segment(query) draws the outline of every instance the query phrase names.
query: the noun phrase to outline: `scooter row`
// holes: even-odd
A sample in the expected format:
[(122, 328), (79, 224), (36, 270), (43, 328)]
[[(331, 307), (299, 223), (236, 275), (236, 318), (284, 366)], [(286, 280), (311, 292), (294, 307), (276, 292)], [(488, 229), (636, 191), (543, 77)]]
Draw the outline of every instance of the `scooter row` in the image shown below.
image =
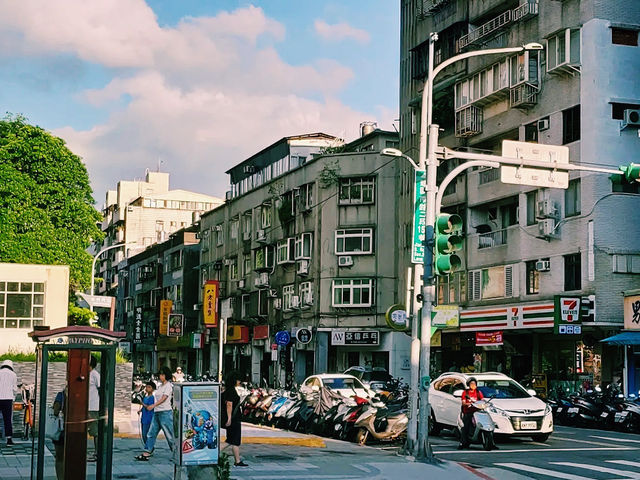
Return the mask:
[(594, 390), (588, 390), (582, 394), (565, 391), (555, 391), (553, 396), (548, 401), (552, 409), (555, 423), (562, 425), (620, 431), (631, 433), (640, 433), (640, 399), (634, 393), (626, 397), (620, 392), (618, 385), (608, 385), (603, 391), (598, 385)]
[(280, 391), (261, 389), (253, 389), (248, 393), (241, 406), (243, 416), (246, 421), (304, 433), (336, 438), (342, 440), (355, 441), (363, 445), (370, 440), (381, 442), (388, 442), (398, 440), (405, 434), (408, 422), (405, 401), (384, 403), (377, 398), (368, 399), (356, 396), (344, 397), (329, 389), (323, 387), (319, 391), (307, 390), (303, 386), (300, 391)]

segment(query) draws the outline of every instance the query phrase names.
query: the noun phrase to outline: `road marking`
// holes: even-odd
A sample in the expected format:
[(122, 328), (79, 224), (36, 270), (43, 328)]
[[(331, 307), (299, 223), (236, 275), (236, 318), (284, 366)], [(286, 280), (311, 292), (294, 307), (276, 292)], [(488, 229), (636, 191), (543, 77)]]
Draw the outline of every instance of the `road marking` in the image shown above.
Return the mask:
[[(574, 438), (552, 437), (558, 440), (564, 440), (579, 443), (592, 444), (590, 445), (608, 446), (606, 447), (612, 446), (611, 443), (605, 443), (601, 442), (584, 440), (579, 440)], [(594, 437), (597, 438), (602, 438), (611, 440), (615, 440), (616, 439), (604, 437)]]
[(525, 444), (532, 445), (540, 446), (549, 447), (550, 449), (551, 445), (545, 443), (530, 441), (529, 442), (525, 442), (527, 443)]
[(640, 445), (640, 440), (638, 440), (619, 438), (607, 437), (591, 435), (590, 437), (613, 441), (618, 442), (622, 442), (639, 443)]
[(619, 451), (640, 450), (640, 448), (621, 446), (613, 446), (611, 447), (596, 447), (574, 448), (558, 448), (536, 449), (520, 449), (504, 450), (504, 449), (488, 451), (482, 450), (446, 450), (444, 451), (436, 450), (435, 453), (442, 454), (460, 454), (464, 455), (471, 454), (494, 454), (513, 453), (548, 452), (570, 452), (593, 451)]
[(640, 479), (640, 473), (633, 471), (626, 470), (622, 470), (589, 464), (568, 462), (549, 462), (550, 464), (555, 465), (560, 465), (565, 466), (585, 469), (603, 473), (609, 473), (617, 475), (628, 478), (636, 479)]
[(496, 466), (504, 467), (527, 472), (532, 473), (568, 480), (593, 480), (593, 477), (585, 477), (541, 468), (515, 463), (495, 463)]
[(605, 462), (612, 463), (628, 466), (632, 466), (635, 467), (640, 468), (640, 462), (636, 462), (625, 460), (608, 460)]

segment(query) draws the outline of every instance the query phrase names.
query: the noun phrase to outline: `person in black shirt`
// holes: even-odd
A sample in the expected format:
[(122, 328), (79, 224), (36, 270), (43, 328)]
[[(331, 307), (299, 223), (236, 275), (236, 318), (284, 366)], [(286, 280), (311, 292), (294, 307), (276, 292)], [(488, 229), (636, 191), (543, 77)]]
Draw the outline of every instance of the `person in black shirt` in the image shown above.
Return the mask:
[(241, 431), (241, 417), (239, 409), (240, 399), (236, 389), (241, 383), (241, 379), (238, 373), (234, 371), (229, 373), (225, 380), (225, 389), (221, 396), (221, 426), (226, 429), (226, 443), (228, 444), (223, 451), (231, 446), (235, 461), (235, 466), (249, 466), (240, 459)]

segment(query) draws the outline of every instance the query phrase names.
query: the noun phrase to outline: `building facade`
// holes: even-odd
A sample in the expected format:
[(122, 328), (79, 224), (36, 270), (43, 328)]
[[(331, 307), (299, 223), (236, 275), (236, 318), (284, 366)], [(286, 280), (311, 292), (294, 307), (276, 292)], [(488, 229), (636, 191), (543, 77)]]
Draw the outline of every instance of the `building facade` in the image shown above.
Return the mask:
[[(632, 221), (640, 203), (637, 186), (617, 183), (604, 174), (572, 172), (567, 190), (501, 184), (499, 170), (477, 169), (459, 177), (444, 194), (444, 211), (460, 213), (464, 221), (463, 271), (438, 280), (438, 303), (460, 305), (460, 327), (443, 331), (442, 346), (436, 348), (436, 370), (467, 366), (488, 370), (502, 369), (519, 380), (534, 374), (546, 374), (549, 387), (566, 381), (576, 384), (609, 382), (621, 377), (621, 361), (618, 349), (601, 345), (599, 340), (623, 327), (622, 292), (640, 286), (640, 224)], [(638, 125), (629, 121), (629, 112), (640, 109), (638, 32), (640, 28), (640, 3), (626, 0), (401, 0), (400, 149), (417, 151), (421, 97), (428, 66), (429, 32), (438, 32), (433, 61), (436, 65), (458, 53), (538, 42), (545, 48), (518, 54), (483, 56), (454, 63), (434, 80), (434, 121), (443, 129), (439, 143), (453, 149), (500, 154), (503, 139), (568, 147), (571, 164), (610, 167), (638, 161)], [(557, 296), (581, 298), (581, 334), (565, 335), (554, 333), (554, 318), (562, 315), (554, 301)], [(503, 332), (504, 345), (485, 347), (477, 345), (476, 332)], [(455, 160), (440, 162), (439, 179), (460, 163)]]
[(35, 342), (27, 335), (37, 327), (47, 327), (53, 329), (67, 326), (67, 321), (69, 298), (69, 266), (63, 266), (5, 263), (0, 263), (0, 334), (2, 338), (0, 345), (0, 354), (11, 352), (19, 352), (30, 353), (35, 350)]
[[(408, 177), (403, 160), (380, 155), (382, 148), (398, 146), (397, 133), (365, 130), (366, 135), (346, 145), (327, 135), (316, 134), (284, 138), (229, 170), (232, 188), (224, 205), (203, 215), (200, 222), (201, 250), (201, 287), (209, 280), (220, 281), (221, 316), (228, 324), (224, 356), (225, 368), (237, 368), (254, 381), (277, 385), (299, 382), (312, 373), (341, 372), (354, 365), (368, 365), (387, 368), (392, 375), (408, 379), (409, 337), (404, 333), (391, 331), (385, 320), (386, 309), (406, 299), (396, 277), (398, 267), (395, 252), (398, 247), (395, 181), (398, 176)], [(217, 371), (218, 344), (211, 333), (209, 368)], [(287, 331), (293, 338), (287, 345), (276, 345), (276, 333)], [(305, 328), (311, 335), (302, 342), (296, 340), (296, 332)]]

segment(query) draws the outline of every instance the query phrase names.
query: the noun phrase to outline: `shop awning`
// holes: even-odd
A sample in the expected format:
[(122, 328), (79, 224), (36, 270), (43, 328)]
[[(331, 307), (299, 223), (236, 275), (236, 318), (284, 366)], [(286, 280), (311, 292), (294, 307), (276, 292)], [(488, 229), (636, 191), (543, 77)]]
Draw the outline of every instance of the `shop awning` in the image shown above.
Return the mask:
[(640, 345), (640, 331), (635, 332), (627, 331), (618, 334), (601, 340), (601, 342), (616, 345)]

